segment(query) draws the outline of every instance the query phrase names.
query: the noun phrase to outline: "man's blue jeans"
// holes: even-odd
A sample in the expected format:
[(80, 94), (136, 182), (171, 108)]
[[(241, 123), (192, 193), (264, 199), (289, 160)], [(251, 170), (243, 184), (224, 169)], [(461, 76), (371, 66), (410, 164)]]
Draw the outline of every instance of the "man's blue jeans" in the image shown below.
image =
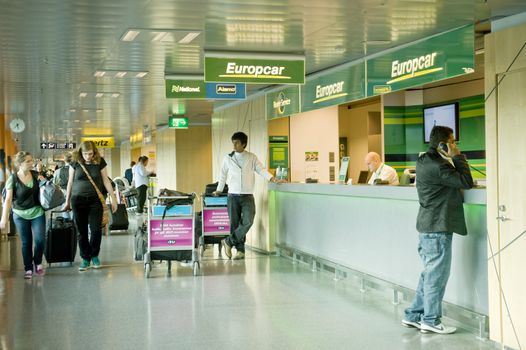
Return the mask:
[(229, 194), (227, 202), (228, 211), (230, 222), (230, 236), (225, 239), (227, 244), (232, 247), (236, 247), (238, 252), (245, 252), (245, 243), (246, 239), (245, 236), (253, 224), (255, 215), (255, 203), (253, 195), (249, 194), (244, 194), (240, 195), (234, 194)]
[(430, 325), (437, 325), (441, 323), (442, 311), (442, 302), (450, 272), (451, 262), (452, 233), (440, 232), (435, 233), (420, 233), (418, 251), (424, 265), (424, 269), (420, 276), (419, 282), (416, 291), (415, 297), (410, 307), (405, 310), (405, 319), (414, 322), (421, 322)]
[[(45, 242), (45, 214), (31, 220), (27, 220), (13, 213), (13, 217), (17, 230), (20, 235), (22, 244), (22, 253), (25, 271), (33, 270), (33, 264), (38, 265), (42, 264), (42, 259)], [(33, 240), (35, 244), (35, 248), (33, 253)]]

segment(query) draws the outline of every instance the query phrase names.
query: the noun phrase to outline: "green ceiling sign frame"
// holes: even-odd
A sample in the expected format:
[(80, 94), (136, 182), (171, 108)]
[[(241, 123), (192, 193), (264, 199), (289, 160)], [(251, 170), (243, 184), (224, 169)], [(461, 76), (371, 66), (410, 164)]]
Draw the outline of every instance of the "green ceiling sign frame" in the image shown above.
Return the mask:
[(371, 59), (367, 60), (367, 96), (372, 96), (417, 86), (473, 72), (475, 67), (474, 58), (474, 25), (468, 25), (426, 39)]
[(235, 54), (230, 57), (224, 57), (208, 56), (205, 54), (204, 68), (205, 72), (205, 82), (231, 82), (261, 84), (304, 84), (305, 80), (305, 62), (304, 58), (276, 57), (269, 58), (249, 57), (235, 57)]
[(266, 116), (268, 120), (277, 118), (284, 117), (299, 113), (300, 111), (301, 98), (300, 93), (300, 86), (292, 86), (291, 87), (285, 88), (278, 91), (272, 92), (266, 94)]
[(185, 80), (174, 80), (169, 79), (165, 80), (166, 94), (166, 98), (189, 99), (206, 99), (206, 85), (204, 81), (200, 80), (193, 80), (189, 79)]
[(301, 89), (301, 94), (302, 100), (301, 111), (309, 111), (361, 99), (365, 98), (365, 64), (363, 61), (351, 65), (336, 69), (311, 79), (307, 79), (306, 84)]

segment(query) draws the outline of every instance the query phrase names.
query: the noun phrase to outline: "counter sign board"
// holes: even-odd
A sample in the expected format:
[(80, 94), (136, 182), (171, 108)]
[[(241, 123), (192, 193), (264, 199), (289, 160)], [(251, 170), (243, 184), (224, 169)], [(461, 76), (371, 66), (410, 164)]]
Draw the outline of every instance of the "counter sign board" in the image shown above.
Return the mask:
[(365, 97), (365, 66), (364, 61), (356, 64), (339, 68), (329, 73), (308, 80), (302, 90), (302, 102), (301, 111), (308, 111), (361, 99)]
[(239, 82), (261, 84), (303, 84), (305, 80), (305, 62), (304, 58), (298, 59), (275, 59), (234, 57), (230, 58), (210, 56), (205, 56), (205, 82)]
[(115, 144), (114, 137), (81, 137), (80, 141), (81, 143), (85, 141), (93, 141), (98, 148), (114, 148)]
[(367, 69), (368, 87), (367, 96), (377, 95), (393, 91), (402, 90), (414, 86), (418, 86), (435, 81), (474, 72), (474, 25), (468, 25), (427, 39), (410, 45), (378, 57), (373, 58), (367, 61)]
[(266, 111), (267, 119), (271, 119), (288, 116), (299, 113), (300, 111), (300, 90), (299, 86), (292, 86), (278, 91), (272, 92), (266, 94)]

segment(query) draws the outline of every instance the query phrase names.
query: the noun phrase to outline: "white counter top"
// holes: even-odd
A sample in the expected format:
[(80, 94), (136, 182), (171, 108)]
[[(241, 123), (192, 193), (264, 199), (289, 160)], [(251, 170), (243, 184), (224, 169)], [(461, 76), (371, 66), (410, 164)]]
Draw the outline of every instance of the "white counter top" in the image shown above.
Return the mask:
[[(381, 186), (359, 185), (325, 184), (288, 183), (279, 184), (270, 183), (268, 189), (276, 191), (298, 193), (323, 194), (326, 195), (377, 198), (418, 201), (417, 189), (413, 186)], [(464, 191), (464, 202), (467, 204), (473, 204), (486, 205), (486, 188), (476, 188)]]

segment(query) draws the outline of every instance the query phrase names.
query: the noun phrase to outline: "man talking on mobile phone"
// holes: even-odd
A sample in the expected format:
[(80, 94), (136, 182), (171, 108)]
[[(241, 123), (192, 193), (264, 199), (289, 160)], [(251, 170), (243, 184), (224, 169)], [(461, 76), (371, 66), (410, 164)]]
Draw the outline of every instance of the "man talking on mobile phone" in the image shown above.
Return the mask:
[(448, 327), (441, 323), (442, 311), (442, 301), (450, 273), (451, 261), (452, 239), (453, 233), (467, 236), (461, 189), (468, 189), (473, 187), (473, 180), (465, 157), (456, 146), (452, 128), (444, 126), (436, 126), (431, 130), (429, 150), (418, 157), (416, 168), (416, 184), (420, 206), (416, 226), (419, 236), (418, 251), (424, 265), (424, 269), (420, 276), (414, 299), (411, 305), (405, 311), (405, 316), (401, 323), (405, 326), (417, 328), (423, 333), (431, 332), (441, 334), (450, 334), (456, 331), (456, 327)]

